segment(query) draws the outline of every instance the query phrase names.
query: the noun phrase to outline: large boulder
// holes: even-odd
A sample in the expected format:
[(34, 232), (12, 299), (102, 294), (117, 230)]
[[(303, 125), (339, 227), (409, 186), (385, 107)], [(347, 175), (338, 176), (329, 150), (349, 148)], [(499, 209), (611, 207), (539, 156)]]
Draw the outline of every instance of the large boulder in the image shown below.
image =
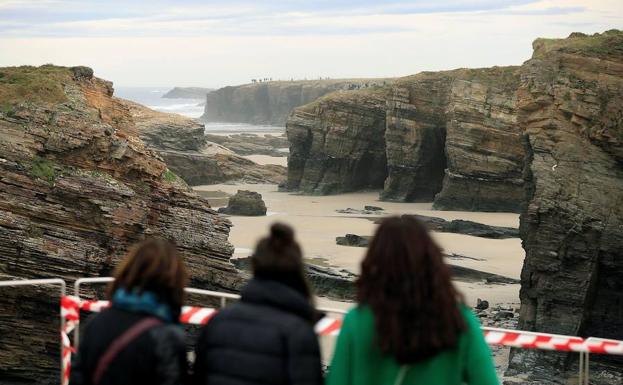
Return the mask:
[(256, 192), (245, 190), (239, 190), (236, 194), (230, 198), (227, 207), (217, 210), (221, 213), (232, 215), (249, 216), (261, 216), (266, 215), (266, 205), (262, 199), (262, 195)]

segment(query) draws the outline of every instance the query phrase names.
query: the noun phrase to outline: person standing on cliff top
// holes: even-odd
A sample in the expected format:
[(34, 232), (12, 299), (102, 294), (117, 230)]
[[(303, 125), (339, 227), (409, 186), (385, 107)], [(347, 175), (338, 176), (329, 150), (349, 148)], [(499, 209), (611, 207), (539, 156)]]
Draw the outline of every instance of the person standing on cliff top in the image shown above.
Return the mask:
[(183, 329), (177, 325), (183, 302), (187, 276), (185, 267), (173, 244), (163, 239), (149, 239), (133, 247), (114, 274), (115, 280), (109, 288), (109, 296), (113, 305), (94, 317), (85, 327), (83, 337), (71, 368), (70, 385), (133, 385), (140, 384), (163, 385), (187, 384), (187, 362)]
[(441, 249), (434, 241), (423, 224), (411, 216), (388, 218), (382, 222), (370, 244), (368, 251), (361, 265), (361, 275), (357, 283), (358, 306), (349, 312), (344, 320), (328, 375), (328, 385), (428, 384), (443, 385), (499, 385), (490, 353), (475, 315), (466, 307), (451, 281), (449, 268), (443, 261)]

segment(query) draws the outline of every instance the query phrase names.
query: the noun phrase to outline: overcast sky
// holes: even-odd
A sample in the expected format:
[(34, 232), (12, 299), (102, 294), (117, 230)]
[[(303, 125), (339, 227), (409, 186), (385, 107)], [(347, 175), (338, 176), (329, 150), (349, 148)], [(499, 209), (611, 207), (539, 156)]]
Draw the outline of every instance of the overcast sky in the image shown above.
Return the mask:
[(421, 0), (417, 1), (347, 0), (233, 0), (221, 1), (201, 0), (151, 1), (109, 0), (0, 0), (0, 66), (31, 64), (87, 65), (95, 69), (96, 75), (122, 86), (202, 86), (215, 87), (244, 83), (255, 77), (270, 77), (277, 79), (329, 77), (387, 77), (408, 75), (424, 70), (437, 70), (467, 67), (520, 64), (531, 56), (531, 42), (538, 37), (564, 37), (574, 31), (593, 33), (615, 28), (623, 30), (623, 0)]

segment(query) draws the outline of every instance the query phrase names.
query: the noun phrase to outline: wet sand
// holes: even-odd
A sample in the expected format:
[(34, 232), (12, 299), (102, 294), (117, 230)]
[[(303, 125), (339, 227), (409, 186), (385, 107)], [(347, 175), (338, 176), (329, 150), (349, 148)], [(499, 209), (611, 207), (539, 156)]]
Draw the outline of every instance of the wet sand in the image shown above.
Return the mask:
[[(341, 246), (335, 245), (335, 238), (350, 233), (361, 235), (372, 235), (376, 226), (370, 218), (380, 217), (393, 214), (416, 214), (440, 217), (448, 220), (465, 219), (496, 226), (518, 227), (519, 215), (512, 213), (491, 213), (444, 211), (431, 210), (431, 203), (399, 203), (378, 201), (378, 192), (353, 193), (330, 196), (309, 196), (279, 192), (276, 185), (253, 184), (249, 185), (211, 185), (194, 187), (209, 199), (220, 195), (222, 199), (214, 199), (213, 206), (223, 205), (222, 193), (234, 194), (238, 189), (247, 189), (261, 193), (268, 208), (268, 215), (264, 217), (229, 217), (233, 224), (229, 240), (236, 246), (235, 257), (248, 256), (258, 239), (265, 235), (271, 223), (280, 221), (293, 225), (309, 262), (346, 269), (355, 273), (359, 272), (359, 264), (365, 252), (365, 248)], [(519, 239), (496, 240), (449, 233), (434, 233), (435, 237), (447, 253), (455, 253), (474, 258), (448, 261), (454, 264), (518, 279), (525, 255)], [(519, 284), (487, 285), (483, 283), (457, 282), (458, 287), (464, 294), (469, 305), (474, 305), (477, 298), (485, 298), (491, 303), (518, 303)], [(383, 212), (373, 215), (340, 214), (334, 210), (347, 208), (362, 209), (364, 205), (373, 205), (385, 208)], [(345, 309), (352, 304), (320, 299), (322, 305)]]
[(242, 157), (253, 161), (258, 164), (263, 165), (273, 164), (282, 166), (287, 167), (287, 156), (281, 157), (277, 157), (266, 155), (248, 155)]

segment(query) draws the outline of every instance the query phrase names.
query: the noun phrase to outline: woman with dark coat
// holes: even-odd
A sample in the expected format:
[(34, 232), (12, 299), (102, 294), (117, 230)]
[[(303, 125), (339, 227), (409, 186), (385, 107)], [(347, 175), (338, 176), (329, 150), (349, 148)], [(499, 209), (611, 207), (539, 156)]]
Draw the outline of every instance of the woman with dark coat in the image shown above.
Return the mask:
[(313, 327), (316, 316), (312, 300), (312, 294), (305, 278), (301, 248), (295, 240), (293, 230), (286, 225), (274, 224), (271, 228), (271, 235), (259, 241), (252, 259), (254, 277), (241, 292), (241, 301), (228, 307), (216, 315), (204, 328), (197, 342), (194, 372), (194, 384), (231, 385), (272, 384), (311, 385), (322, 384), (321, 364), (319, 346)]
[(109, 296), (113, 305), (94, 317), (84, 328), (78, 352), (72, 363), (70, 381), (71, 385), (121, 385), (128, 384), (173, 385), (187, 383), (187, 363), (183, 329), (177, 325), (184, 297), (184, 289), (187, 279), (185, 267), (173, 244), (163, 239), (149, 239), (139, 244), (131, 250), (114, 274), (115, 280), (109, 288)]

